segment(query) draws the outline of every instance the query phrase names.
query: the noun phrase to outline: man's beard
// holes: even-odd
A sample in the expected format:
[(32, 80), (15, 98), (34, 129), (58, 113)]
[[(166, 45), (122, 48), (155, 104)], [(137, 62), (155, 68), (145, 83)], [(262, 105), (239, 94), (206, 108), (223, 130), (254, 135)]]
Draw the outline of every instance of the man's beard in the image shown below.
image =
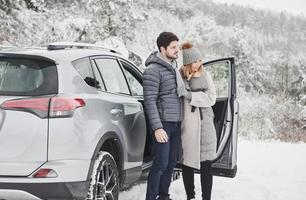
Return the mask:
[(167, 55), (166, 54), (167, 58), (171, 60), (176, 59), (178, 58), (178, 54), (177, 54), (173, 56), (172, 56), (168, 54)]

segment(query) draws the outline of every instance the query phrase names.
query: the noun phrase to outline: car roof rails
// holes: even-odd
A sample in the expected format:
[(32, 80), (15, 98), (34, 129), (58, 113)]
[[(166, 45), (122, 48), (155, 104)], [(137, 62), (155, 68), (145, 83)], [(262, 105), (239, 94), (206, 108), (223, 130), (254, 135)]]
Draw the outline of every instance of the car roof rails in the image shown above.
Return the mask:
[(99, 45), (85, 43), (67, 42), (55, 42), (47, 45), (47, 50), (55, 50), (72, 49), (85, 49), (83, 48), (90, 49), (105, 50), (114, 53), (121, 54), (121, 53), (113, 49), (112, 49)]

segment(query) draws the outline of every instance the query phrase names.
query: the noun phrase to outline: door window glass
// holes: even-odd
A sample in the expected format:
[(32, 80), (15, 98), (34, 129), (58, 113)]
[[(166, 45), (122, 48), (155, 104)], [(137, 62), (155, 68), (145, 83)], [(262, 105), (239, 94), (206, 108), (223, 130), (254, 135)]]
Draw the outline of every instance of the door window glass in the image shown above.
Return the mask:
[(112, 93), (129, 94), (130, 94), (129, 89), (122, 71), (118, 62), (114, 59), (104, 59), (100, 58), (102, 59), (95, 59), (95, 61), (98, 67), (104, 81), (105, 85), (107, 91)]
[(123, 66), (123, 70), (125, 74), (126, 78), (130, 88), (132, 96), (143, 96), (143, 88), (139, 81), (136, 78), (129, 70), (128, 71), (126, 65), (128, 64), (122, 63), (124, 67)]
[(229, 83), (230, 85), (229, 79), (229, 75), (230, 63), (226, 61), (222, 61), (224, 62), (219, 62), (206, 65), (204, 65), (204, 69), (208, 71), (211, 75), (215, 85), (216, 89), (217, 96), (218, 98), (223, 97), (228, 97), (229, 95)]

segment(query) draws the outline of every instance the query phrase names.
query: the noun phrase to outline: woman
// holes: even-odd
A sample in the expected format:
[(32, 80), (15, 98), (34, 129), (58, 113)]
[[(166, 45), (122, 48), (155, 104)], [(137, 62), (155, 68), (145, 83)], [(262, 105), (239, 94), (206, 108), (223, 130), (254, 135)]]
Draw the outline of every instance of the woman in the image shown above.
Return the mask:
[(204, 200), (210, 200), (212, 187), (213, 178), (210, 171), (211, 165), (211, 160), (216, 159), (216, 149), (217, 143), (216, 132), (213, 119), (214, 119), (214, 114), (212, 108), (216, 101), (216, 93), (213, 81), (209, 73), (203, 68), (201, 55), (198, 49), (194, 47), (189, 41), (182, 44), (183, 65), (180, 71), (186, 85), (188, 93), (184, 98), (184, 119), (182, 123), (182, 147), (183, 151), (182, 158), (182, 164), (183, 180), (188, 200), (195, 198), (194, 185), (194, 169), (199, 169), (201, 176), (202, 198)]

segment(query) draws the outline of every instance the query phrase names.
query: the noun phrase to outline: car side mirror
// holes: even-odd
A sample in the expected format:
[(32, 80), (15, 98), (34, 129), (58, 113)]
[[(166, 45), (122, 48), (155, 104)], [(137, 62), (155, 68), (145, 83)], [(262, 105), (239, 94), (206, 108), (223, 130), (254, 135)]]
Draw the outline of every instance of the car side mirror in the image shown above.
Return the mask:
[(102, 88), (98, 85), (100, 84), (99, 81), (95, 80), (96, 79), (89, 77), (87, 77), (84, 79), (87, 84), (93, 87), (100, 88)]

